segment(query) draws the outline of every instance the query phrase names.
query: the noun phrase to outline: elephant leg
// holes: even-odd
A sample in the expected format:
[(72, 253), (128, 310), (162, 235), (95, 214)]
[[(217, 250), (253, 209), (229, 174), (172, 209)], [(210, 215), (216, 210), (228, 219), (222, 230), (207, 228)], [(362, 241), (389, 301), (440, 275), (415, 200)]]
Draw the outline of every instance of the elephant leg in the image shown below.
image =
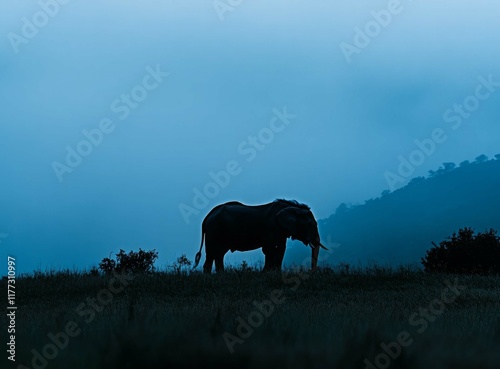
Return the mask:
[[(263, 270), (264, 271), (269, 271), (273, 270), (280, 269), (281, 265), (281, 262), (283, 258), (284, 252), (284, 250), (282, 254), (280, 259), (280, 254), (277, 247), (263, 247), (263, 251), (265, 256), (265, 264)], [(278, 262), (279, 259), (279, 267), (277, 266)]]
[(281, 271), (283, 259), (284, 257), (286, 246), (277, 246), (275, 250), (275, 254), (274, 258), (273, 269), (280, 271)]
[(271, 260), (273, 252), (271, 247), (263, 247), (262, 250), (265, 256), (265, 262), (264, 266), (263, 271), (268, 271), (272, 269), (272, 262)]
[(216, 271), (217, 273), (224, 272), (224, 265), (223, 261), (225, 254), (228, 251), (226, 251), (219, 253), (215, 258), (215, 263)]
[(219, 257), (221, 256), (215, 258), (215, 262), (216, 272), (219, 273), (224, 272), (224, 270), (223, 257)]
[(211, 273), (213, 263), (214, 259), (214, 257), (210, 254), (207, 253), (206, 258), (206, 260), (203, 267), (204, 273), (209, 274)]
[(262, 248), (265, 255), (265, 260), (264, 271), (268, 271), (273, 270), (281, 271), (282, 262), (284, 257), (286, 246), (282, 245), (283, 246), (268, 247)]

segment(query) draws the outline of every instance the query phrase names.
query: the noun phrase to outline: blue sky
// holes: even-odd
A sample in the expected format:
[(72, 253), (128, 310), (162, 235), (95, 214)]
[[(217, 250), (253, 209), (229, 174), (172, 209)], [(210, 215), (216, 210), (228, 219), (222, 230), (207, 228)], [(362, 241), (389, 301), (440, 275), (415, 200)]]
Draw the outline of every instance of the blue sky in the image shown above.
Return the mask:
[[(392, 5), (386, 1), (303, 1), (243, 2), (219, 16), (212, 1), (181, 1), (105, 2), (72, 0), (49, 8), (46, 24), (31, 39), (23, 36), (24, 20), (44, 22), (40, 3), (32, 1), (4, 1), (0, 6), (0, 94), (2, 105), (0, 116), (0, 213), (1, 255), (16, 255), (20, 271), (51, 267), (89, 267), (118, 249), (156, 248), (160, 254), (159, 265), (164, 265), (183, 253), (192, 258), (198, 249), (202, 217), (215, 205), (232, 199), (256, 205), (282, 196), (308, 203), (318, 219), (328, 217), (341, 202), (359, 203), (389, 188), (384, 173), (398, 171), (399, 156), (406, 158), (416, 149), (415, 140), (428, 139), (435, 128), (442, 128), (448, 137), (414, 171), (413, 176), (424, 175), (444, 162), (470, 160), (483, 153), (492, 156), (499, 153), (500, 116), (499, 112), (500, 92), (492, 91), (455, 131), (442, 115), (474, 94), (482, 76), (500, 82), (499, 51), (497, 44), (499, 3), (491, 1), (401, 1), (395, 14), (348, 63), (341, 44), (355, 45), (356, 28), (363, 30)], [(59, 178), (54, 171), (54, 162), (66, 165), (67, 146), (74, 149), (86, 138), (81, 131), (93, 131), (107, 118), (114, 127), (79, 165)], [(229, 162), (238, 162), (239, 172), (187, 222), (179, 210), (181, 203), (192, 207), (194, 194), (213, 180), (208, 173), (224, 171)], [(269, 138), (270, 121), (285, 108), (293, 117)], [(251, 156), (241, 154), (237, 147), (252, 147), (248, 137), (260, 137), (267, 142)], [(227, 256), (226, 261), (261, 260), (260, 252)], [(122, 100), (134, 91), (141, 99), (133, 109)], [(142, 83), (151, 70), (160, 70), (161, 82), (150, 77), (147, 91)], [(116, 107), (130, 107), (125, 120), (116, 111)]]

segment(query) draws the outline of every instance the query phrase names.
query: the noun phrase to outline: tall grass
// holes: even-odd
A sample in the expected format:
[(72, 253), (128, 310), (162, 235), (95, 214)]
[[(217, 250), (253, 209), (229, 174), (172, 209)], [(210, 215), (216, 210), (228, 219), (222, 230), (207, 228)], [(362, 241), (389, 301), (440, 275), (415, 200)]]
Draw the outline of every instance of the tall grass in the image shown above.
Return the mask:
[[(42, 352), (45, 345), (52, 342), (46, 335), (63, 331), (70, 320), (76, 322), (82, 333), (70, 339), (66, 348), (58, 350), (56, 358), (47, 361), (47, 368), (195, 368), (278, 368), (365, 368), (364, 359), (374, 363), (375, 358), (382, 352), (381, 345), (395, 341), (402, 331), (408, 332), (413, 340), (413, 344), (403, 348), (397, 358), (390, 360), (389, 368), (498, 368), (500, 363), (500, 277), (429, 275), (413, 267), (385, 268), (374, 266), (362, 269), (343, 265), (332, 269), (321, 269), (312, 274), (305, 270), (288, 270), (281, 273), (262, 273), (251, 268), (231, 268), (222, 275), (207, 275), (197, 272), (158, 272), (136, 276), (106, 304), (97, 304), (93, 320), (87, 323), (77, 311), (79, 306), (88, 309), (91, 305), (88, 299), (103, 295), (113, 277), (72, 271), (47, 272), (21, 276), (17, 281), (18, 325), (17, 363), (32, 368), (33, 349)], [(433, 321), (428, 321), (426, 329), (421, 333), (416, 330), (423, 326), (410, 323), (410, 317), (441, 297), (447, 281), (456, 282), (466, 287)], [(248, 337), (233, 345), (231, 353), (224, 339), (228, 333), (238, 338), (238, 326), (258, 310), (255, 305), (271, 300), (274, 295), (281, 295), (280, 303), (273, 303), (273, 311)]]

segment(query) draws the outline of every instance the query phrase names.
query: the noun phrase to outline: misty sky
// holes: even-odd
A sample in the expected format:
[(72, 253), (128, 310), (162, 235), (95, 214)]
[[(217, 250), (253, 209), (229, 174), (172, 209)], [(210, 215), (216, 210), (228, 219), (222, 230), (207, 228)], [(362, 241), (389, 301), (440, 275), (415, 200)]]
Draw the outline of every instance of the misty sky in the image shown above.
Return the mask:
[[(50, 0), (0, 2), (0, 102), (0, 239), (1, 257), (16, 256), (19, 272), (36, 269), (91, 267), (112, 252), (157, 248), (160, 255), (157, 265), (162, 267), (184, 253), (191, 259), (199, 248), (202, 218), (214, 205), (234, 199), (256, 205), (281, 197), (308, 203), (318, 219), (328, 217), (340, 203), (360, 203), (390, 188), (385, 177), (388, 171), (397, 175), (401, 157), (406, 158), (438, 128), (446, 135), (407, 178), (425, 174), (445, 162), (458, 162), (484, 154), (491, 156), (499, 153), (500, 121), (500, 51), (498, 45), (500, 3), (489, 1), (311, 1), (243, 1), (237, 6), (229, 6), (227, 1), (71, 1), (55, 6)], [(261, 251), (226, 256), (226, 262), (262, 260)], [(197, 192), (209, 191), (212, 197), (192, 202)], [(197, 212), (180, 213), (189, 208)]]

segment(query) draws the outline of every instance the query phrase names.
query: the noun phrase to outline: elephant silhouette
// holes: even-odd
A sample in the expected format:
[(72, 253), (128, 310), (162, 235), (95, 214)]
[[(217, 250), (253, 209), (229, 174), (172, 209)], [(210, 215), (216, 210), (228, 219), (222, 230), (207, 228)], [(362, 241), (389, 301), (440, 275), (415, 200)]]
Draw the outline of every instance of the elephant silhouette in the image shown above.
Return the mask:
[(270, 203), (252, 206), (233, 201), (218, 205), (209, 212), (202, 222), (202, 233), (200, 249), (196, 255), (193, 269), (199, 265), (204, 242), (206, 251), (206, 260), (203, 267), (204, 273), (211, 273), (213, 263), (215, 260), (216, 272), (224, 271), (223, 259), (227, 252), (256, 250), (261, 247), (265, 257), (264, 271), (273, 270), (281, 270), (287, 238), (297, 239), (312, 249), (312, 259), (311, 264), (312, 270), (316, 269), (320, 247), (326, 249), (321, 243), (316, 220), (309, 207), (294, 200), (278, 199)]

